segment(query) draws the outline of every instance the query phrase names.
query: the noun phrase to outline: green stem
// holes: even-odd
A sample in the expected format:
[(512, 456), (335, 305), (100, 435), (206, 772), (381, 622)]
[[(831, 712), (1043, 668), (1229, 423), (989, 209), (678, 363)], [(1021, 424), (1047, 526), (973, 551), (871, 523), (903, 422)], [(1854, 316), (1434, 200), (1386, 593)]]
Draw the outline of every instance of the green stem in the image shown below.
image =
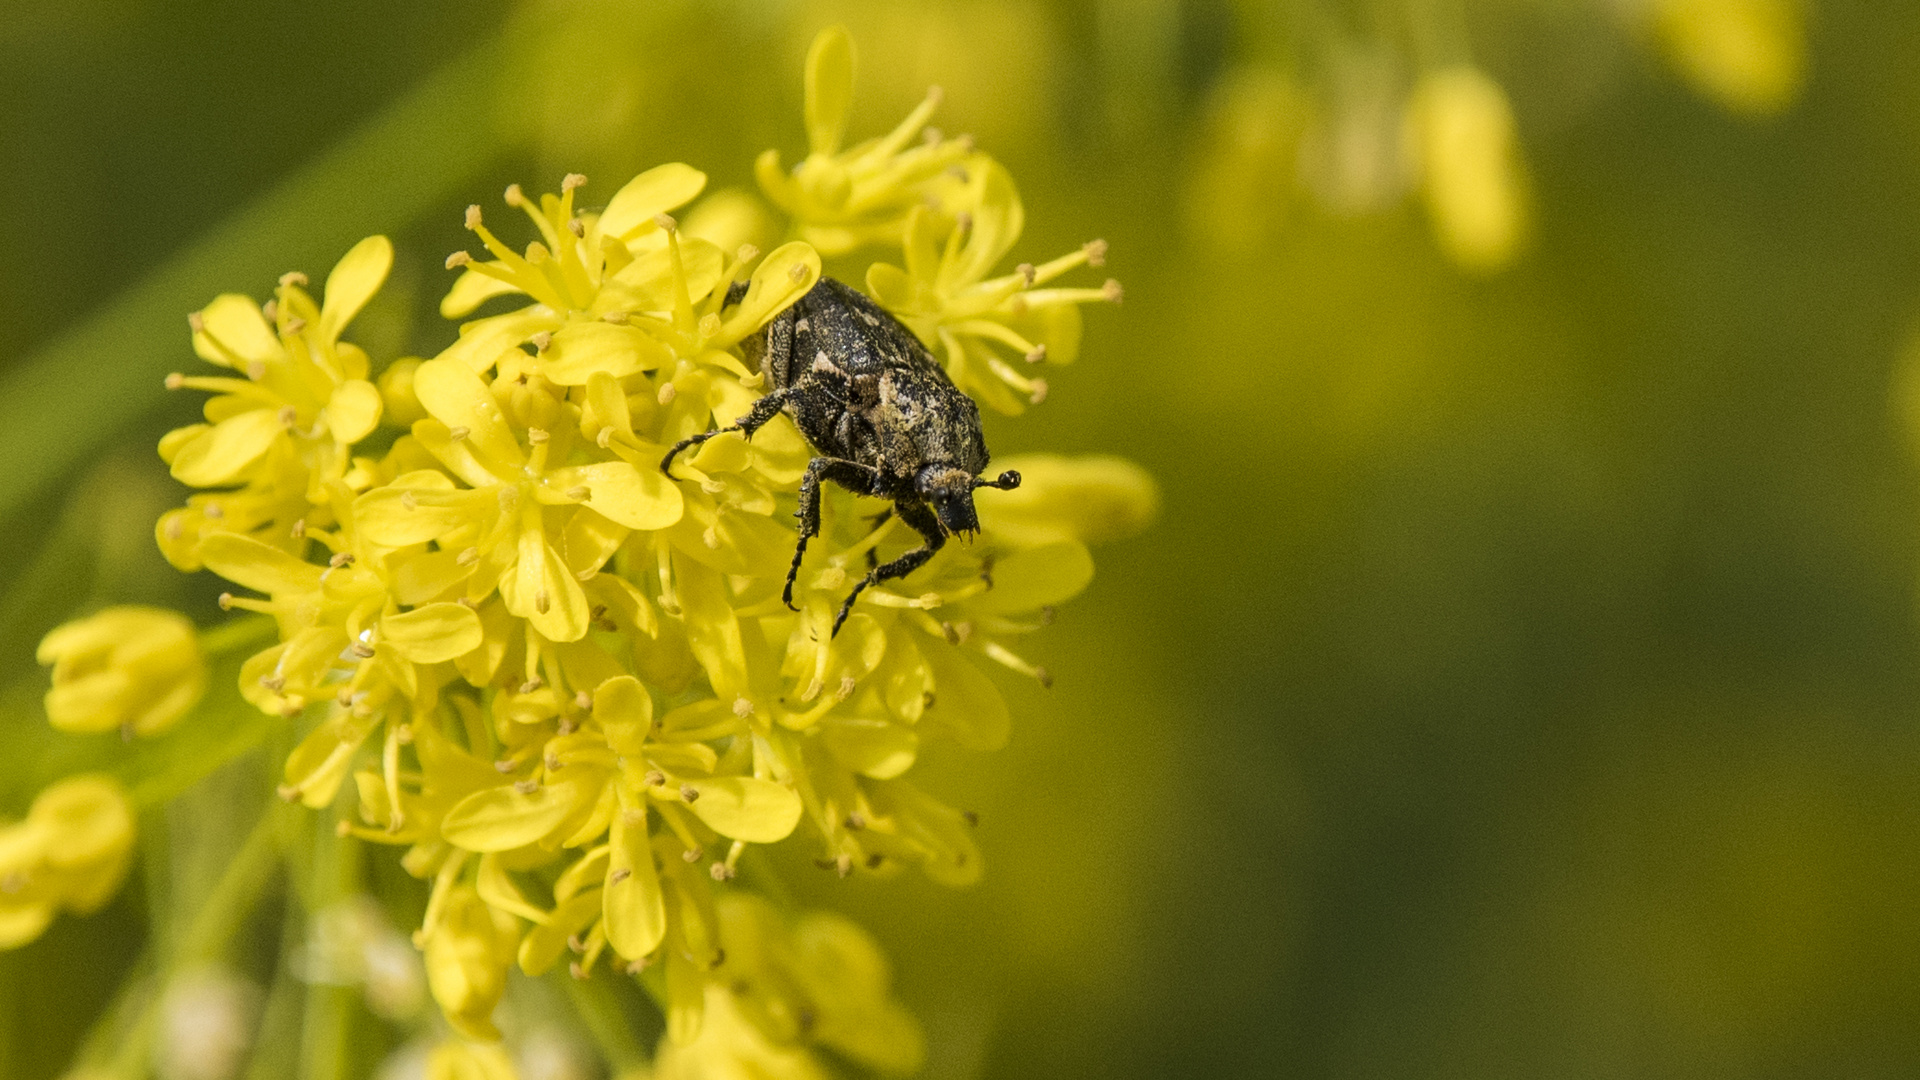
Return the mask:
[(603, 978), (576, 979), (565, 968), (556, 968), (549, 977), (561, 985), (600, 1052), (616, 1075), (645, 1062), (646, 1055), (629, 1028), (627, 1019), (611, 988)]
[(159, 1024), (159, 1005), (167, 983), (184, 969), (216, 959), (255, 906), (270, 879), (278, 857), (276, 816), (286, 811), (276, 800), (267, 807), (193, 918), (164, 951), (167, 961), (155, 965), (152, 950), (136, 964), (113, 1003), (89, 1032), (76, 1059), (76, 1073), (91, 1065), (121, 1077), (141, 1077)]
[[(308, 988), (302, 1033), (301, 1075), (308, 1080), (339, 1080), (349, 1074), (351, 1038), (358, 996), (355, 988), (315, 985)], [(327, 908), (351, 896), (359, 887), (360, 851), (358, 841), (334, 832), (332, 814), (313, 815), (313, 855), (306, 917), (308, 921)]]
[(218, 656), (243, 649), (276, 635), (277, 623), (269, 616), (248, 616), (234, 619), (215, 627), (201, 631), (199, 638), (201, 650), (206, 656)]

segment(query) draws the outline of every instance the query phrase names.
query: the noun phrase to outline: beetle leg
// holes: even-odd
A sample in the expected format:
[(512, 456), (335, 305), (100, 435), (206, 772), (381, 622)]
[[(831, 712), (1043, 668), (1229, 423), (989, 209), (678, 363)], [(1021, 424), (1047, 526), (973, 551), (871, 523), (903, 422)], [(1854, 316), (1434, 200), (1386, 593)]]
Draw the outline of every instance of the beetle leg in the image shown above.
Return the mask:
[(800, 533), (795, 555), (787, 575), (782, 600), (791, 610), (798, 610), (792, 599), (792, 592), (808, 541), (820, 531), (819, 487), (822, 480), (829, 480), (858, 495), (872, 495), (880, 477), (876, 470), (852, 461), (821, 456), (812, 459), (801, 481), (799, 492), (799, 508), (795, 515), (800, 521)]
[[(894, 509), (890, 506), (867, 519), (873, 530), (877, 530), (893, 517)], [(866, 552), (866, 561), (869, 571), (874, 570), (878, 565), (877, 549), (869, 547)]]
[(946, 542), (946, 533), (935, 514), (923, 503), (898, 502), (895, 507), (899, 517), (921, 535), (925, 542), (923, 546), (912, 550), (870, 571), (854, 588), (843, 604), (832, 630), (835, 637), (848, 617), (857, 598), (866, 588), (877, 583), (906, 576), (929, 561)]
[(733, 425), (694, 435), (677, 443), (670, 449), (661, 462), (661, 470), (671, 478), (671, 465), (676, 456), (688, 448), (699, 445), (720, 434), (735, 431), (742, 431), (748, 439), (780, 412), (790, 397), (789, 390), (782, 388), (766, 395), (757, 400), (748, 414), (739, 418)]

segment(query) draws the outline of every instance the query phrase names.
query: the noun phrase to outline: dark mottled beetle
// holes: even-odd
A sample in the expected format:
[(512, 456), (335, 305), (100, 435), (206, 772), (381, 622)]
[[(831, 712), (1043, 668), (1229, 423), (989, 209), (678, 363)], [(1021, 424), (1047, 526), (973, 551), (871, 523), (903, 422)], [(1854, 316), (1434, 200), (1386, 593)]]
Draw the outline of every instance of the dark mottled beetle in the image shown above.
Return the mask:
[[(1010, 490), (1020, 485), (1020, 474), (1008, 470), (992, 481), (977, 478), (989, 461), (976, 403), (955, 386), (936, 359), (905, 325), (858, 291), (824, 276), (808, 293), (744, 343), (749, 362), (755, 361), (772, 389), (732, 426), (692, 436), (673, 446), (660, 465), (668, 473), (678, 453), (726, 431), (741, 431), (748, 437), (784, 410), (818, 452), (804, 473), (799, 492), (800, 539), (782, 594), (788, 607), (807, 542), (820, 531), (819, 484), (827, 479), (856, 494), (891, 499), (900, 518), (922, 536), (924, 545), (871, 569), (843, 603), (832, 629), (836, 635), (860, 593), (871, 584), (905, 576), (924, 564), (945, 544), (947, 533), (972, 534), (979, 529), (972, 493), (978, 486)], [(725, 302), (735, 304), (746, 290), (743, 282), (734, 286)]]

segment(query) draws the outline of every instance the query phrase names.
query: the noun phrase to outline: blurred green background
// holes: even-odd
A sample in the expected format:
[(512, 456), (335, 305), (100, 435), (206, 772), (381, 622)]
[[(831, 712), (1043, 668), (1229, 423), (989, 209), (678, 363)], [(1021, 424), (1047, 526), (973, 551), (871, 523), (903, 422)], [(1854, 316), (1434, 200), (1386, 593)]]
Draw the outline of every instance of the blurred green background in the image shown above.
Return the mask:
[[(1046, 406), (988, 429), (995, 451), (1122, 452), (1163, 484), (1164, 516), (1152, 531), (1103, 551), (1095, 586), (1028, 650), (1058, 676), (1051, 692), (1007, 678), (1017, 729), (1006, 752), (929, 758), (924, 786), (981, 814), (987, 882), (956, 894), (915, 879), (839, 881), (791, 861), (803, 897), (850, 911), (880, 936), (931, 1039), (930, 1077), (1904, 1077), (1920, 1073), (1920, 657), (1914, 591), (1920, 516), (1900, 374), (1920, 307), (1920, 6), (1826, 4), (1807, 21), (1808, 82), (1789, 109), (1756, 119), (1693, 91), (1627, 4), (1500, 0), (1465, 5), (1201, 0), (898, 3), (336, 3), (81, 0), (0, 11), (0, 488), (0, 729), (0, 812), (16, 814), (63, 761), (43, 734), (32, 645), (56, 622), (101, 601), (177, 603), (210, 619), (214, 582), (175, 575), (152, 548), (151, 520), (181, 497), (151, 447), (196, 404), (160, 391), (161, 374), (193, 365), (182, 316), (221, 290), (263, 294), (283, 269), (320, 274), (360, 235), (387, 230), (401, 249), (393, 282), (359, 339), (432, 352), (453, 333), (433, 312), (465, 205), (580, 170), (603, 195), (649, 164), (683, 159), (736, 186), (764, 146), (800, 151), (800, 60), (818, 27), (844, 21), (861, 49), (853, 132), (877, 134), (938, 82), (946, 130), (972, 132), (1020, 181), (1030, 227), (1015, 256), (1036, 261), (1102, 235), (1127, 303), (1090, 312), (1083, 360), (1055, 374)], [(1419, 200), (1394, 178), (1325, 193), (1256, 136), (1363, 83), (1401, 91), (1432, 58), (1408, 28), (1430, 17), (1511, 95), (1533, 212), (1528, 248), (1502, 273), (1466, 274), (1441, 254)], [(139, 873), (120, 902), (0, 959), (0, 1076), (55, 1077), (145, 933)]]

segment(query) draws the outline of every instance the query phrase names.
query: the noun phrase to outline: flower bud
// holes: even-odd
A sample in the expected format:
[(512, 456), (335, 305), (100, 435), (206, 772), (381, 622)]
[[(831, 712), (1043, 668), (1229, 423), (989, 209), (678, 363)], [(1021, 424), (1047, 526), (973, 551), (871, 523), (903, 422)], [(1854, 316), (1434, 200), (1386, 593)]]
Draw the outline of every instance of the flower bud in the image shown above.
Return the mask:
[(40, 663), (52, 666), (52, 686), (44, 700), (51, 725), (69, 732), (93, 732), (126, 729), (140, 735), (154, 735), (171, 726), (196, 704), (207, 686), (207, 669), (192, 622), (176, 612), (150, 607), (120, 606), (59, 626), (43, 639), (36, 654)]
[(1424, 193), (1439, 245), (1454, 262), (1469, 270), (1490, 271), (1505, 265), (1518, 253), (1526, 220), (1514, 118), (1505, 93), (1497, 83), (1475, 68), (1459, 66), (1424, 75), (1409, 104), (1405, 129), (1412, 155), (1422, 171)]
[(1700, 92), (1733, 111), (1751, 114), (1772, 114), (1787, 108), (1798, 96), (1805, 79), (1807, 49), (1804, 19), (1795, 0), (1655, 0), (1650, 9), (1660, 42), (1674, 67)]
[(97, 909), (115, 893), (128, 869), (135, 832), (133, 812), (118, 784), (107, 776), (91, 774), (67, 778), (49, 787), (36, 798), (26, 819), (0, 828), (0, 948), (16, 947), (37, 938), (60, 909), (84, 913)]

